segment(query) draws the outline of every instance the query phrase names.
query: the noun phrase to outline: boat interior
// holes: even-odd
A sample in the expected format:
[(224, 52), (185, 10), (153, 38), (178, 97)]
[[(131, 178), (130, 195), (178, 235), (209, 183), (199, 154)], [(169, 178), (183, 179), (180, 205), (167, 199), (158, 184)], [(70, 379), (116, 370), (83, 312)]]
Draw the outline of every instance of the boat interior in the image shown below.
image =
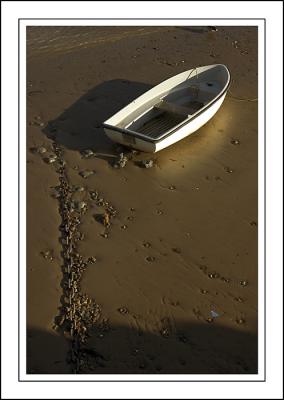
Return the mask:
[(139, 133), (153, 139), (158, 139), (164, 136), (166, 133), (186, 120), (190, 120), (199, 110), (206, 106), (209, 102), (213, 100), (220, 91), (220, 82), (216, 81), (200, 82), (193, 82), (185, 81), (180, 84), (161, 96), (152, 99), (151, 104), (147, 103), (140, 111), (138, 115), (130, 115), (126, 120), (122, 121), (121, 127), (130, 131)]

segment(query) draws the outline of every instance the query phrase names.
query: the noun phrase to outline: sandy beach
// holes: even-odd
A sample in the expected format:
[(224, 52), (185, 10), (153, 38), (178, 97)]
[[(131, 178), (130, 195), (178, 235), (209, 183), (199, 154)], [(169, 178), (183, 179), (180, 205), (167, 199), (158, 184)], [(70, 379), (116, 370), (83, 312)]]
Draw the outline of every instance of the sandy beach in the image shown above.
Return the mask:
[[(258, 296), (257, 209), (258, 145), (257, 106), (257, 29), (253, 27), (158, 27), (28, 27), (27, 36), (27, 372), (31, 374), (53, 373), (125, 374), (257, 374), (257, 300)], [(103, 121), (148, 89), (174, 75), (197, 66), (216, 63), (228, 65), (232, 78), (230, 90), (220, 110), (208, 123), (193, 135), (155, 154), (134, 154), (118, 146), (107, 138), (102, 127)], [(126, 152), (129, 159), (125, 168), (117, 169), (112, 166), (121, 151)], [(155, 160), (152, 169), (141, 168), (140, 160)]]

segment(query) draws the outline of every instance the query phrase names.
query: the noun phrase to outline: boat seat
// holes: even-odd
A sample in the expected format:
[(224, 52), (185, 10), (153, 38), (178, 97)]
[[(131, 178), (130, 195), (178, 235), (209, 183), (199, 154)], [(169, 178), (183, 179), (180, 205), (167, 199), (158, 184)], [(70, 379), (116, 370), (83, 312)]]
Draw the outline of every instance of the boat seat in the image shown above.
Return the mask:
[(154, 108), (167, 112), (174, 114), (177, 114), (186, 117), (190, 115), (191, 115), (191, 111), (189, 107), (181, 106), (174, 103), (168, 102), (163, 100), (156, 104), (155, 104)]
[(204, 106), (204, 103), (197, 101), (192, 101), (190, 102), (185, 106), (178, 105), (174, 103), (169, 102), (162, 100), (161, 102), (157, 103), (154, 107), (157, 109), (174, 114), (179, 115), (186, 117), (190, 116), (195, 113), (201, 108)]

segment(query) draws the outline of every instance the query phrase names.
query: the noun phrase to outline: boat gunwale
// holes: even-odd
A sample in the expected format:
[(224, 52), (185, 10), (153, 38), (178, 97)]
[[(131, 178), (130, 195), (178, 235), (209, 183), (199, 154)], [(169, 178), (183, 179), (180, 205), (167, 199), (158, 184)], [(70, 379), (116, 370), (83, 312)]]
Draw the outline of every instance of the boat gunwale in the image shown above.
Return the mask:
[(129, 136), (134, 136), (142, 140), (153, 143), (158, 143), (162, 141), (166, 138), (174, 133), (178, 130), (186, 125), (199, 116), (213, 105), (228, 91), (231, 81), (231, 75), (229, 69), (223, 64), (215, 64), (218, 65), (222, 65), (227, 71), (228, 75), (228, 79), (223, 89), (207, 104), (195, 113), (180, 123), (169, 130), (163, 135), (156, 139), (154, 138), (150, 138), (147, 135), (124, 128), (120, 128), (114, 125), (106, 124), (108, 123), (103, 123), (103, 127), (109, 129), (125, 134)]

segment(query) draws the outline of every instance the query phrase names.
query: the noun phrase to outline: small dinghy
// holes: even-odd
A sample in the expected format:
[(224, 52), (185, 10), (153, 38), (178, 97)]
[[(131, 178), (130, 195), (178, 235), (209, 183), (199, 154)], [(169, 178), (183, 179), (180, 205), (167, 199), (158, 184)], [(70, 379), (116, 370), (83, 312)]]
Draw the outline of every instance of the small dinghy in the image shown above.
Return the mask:
[(211, 119), (220, 107), (228, 90), (230, 82), (230, 74), (228, 68), (221, 64), (198, 67), (181, 73), (168, 79), (146, 92), (103, 123), (105, 132), (109, 138), (116, 142), (144, 152), (157, 152), (169, 146), (186, 137), (197, 130)]

